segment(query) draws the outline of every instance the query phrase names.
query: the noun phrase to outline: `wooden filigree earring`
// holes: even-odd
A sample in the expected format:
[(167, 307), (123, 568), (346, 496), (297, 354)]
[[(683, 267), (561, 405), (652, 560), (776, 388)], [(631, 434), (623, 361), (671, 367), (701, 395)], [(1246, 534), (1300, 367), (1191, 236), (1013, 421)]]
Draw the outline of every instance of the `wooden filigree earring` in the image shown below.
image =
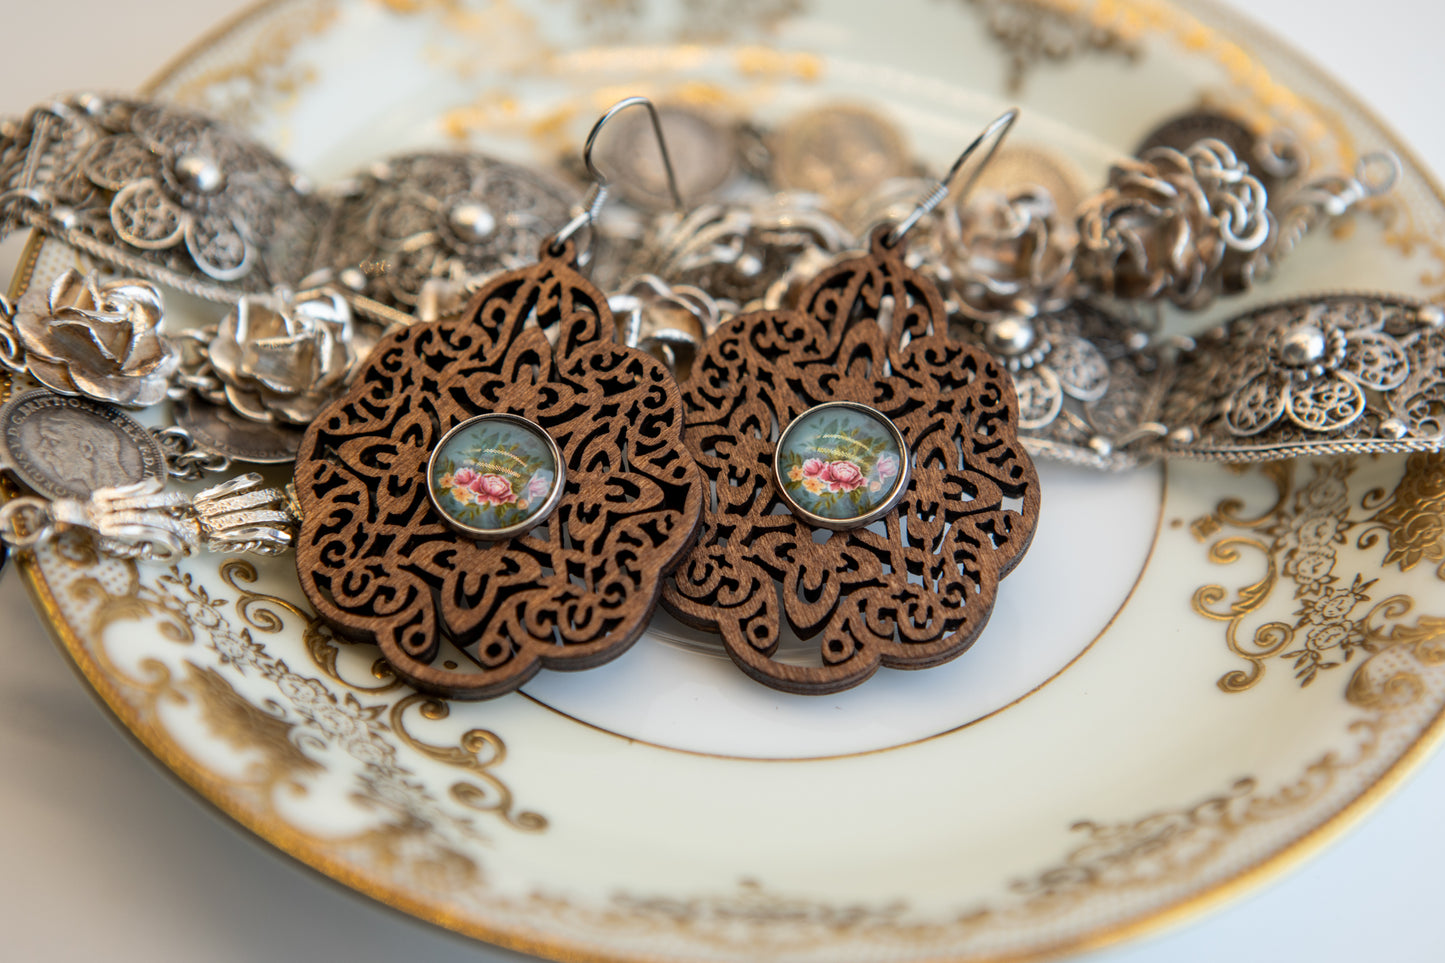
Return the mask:
[[(858, 685), (882, 666), (923, 669), (952, 659), (972, 645), (990, 615), (999, 582), (1019, 561), (1032, 539), (1041, 502), (1036, 472), (1017, 434), (1018, 404), (1008, 372), (985, 352), (948, 336), (946, 308), (934, 284), (905, 264), (905, 236), (917, 221), (943, 200), (964, 162), (987, 141), (989, 158), (1016, 115), (1001, 116), (967, 149), (933, 193), (901, 224), (873, 229), (868, 253), (830, 266), (805, 287), (797, 310), (755, 311), (727, 321), (703, 344), (683, 386), (687, 446), (712, 487), (701, 534), (664, 590), (665, 608), (692, 626), (719, 631), (728, 654), (747, 675), (768, 686), (800, 694), (824, 694)], [(785, 623), (801, 639), (819, 639), (819, 665), (799, 665), (775, 659)]]
[[(596, 180), (583, 212), (542, 246), (537, 264), (502, 273), (482, 287), (459, 318), (409, 325), (382, 338), (345, 396), (330, 406), (307, 429), (295, 466), (295, 486), (303, 517), (296, 550), (299, 581), (318, 613), (340, 633), (375, 642), (398, 675), (422, 690), (465, 699), (489, 698), (516, 689), (543, 667), (571, 670), (596, 666), (620, 655), (640, 636), (657, 601), (664, 576), (694, 539), (706, 488), (684, 443), (681, 395), (665, 366), (642, 351), (618, 343), (605, 296), (578, 271), (577, 232), (590, 224), (606, 195), (606, 182), (591, 164), (592, 145), (603, 123), (624, 107), (650, 102), (631, 97), (611, 109), (593, 128), (583, 155)], [(475, 664), (463, 672), (446, 643)]]

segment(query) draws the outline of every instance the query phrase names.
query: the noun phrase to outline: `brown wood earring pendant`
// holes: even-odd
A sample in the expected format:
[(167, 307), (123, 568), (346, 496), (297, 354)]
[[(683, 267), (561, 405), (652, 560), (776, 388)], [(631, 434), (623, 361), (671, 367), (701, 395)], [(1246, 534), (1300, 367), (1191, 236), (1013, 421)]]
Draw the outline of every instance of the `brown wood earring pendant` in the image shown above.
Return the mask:
[[(300, 584), (320, 615), (344, 635), (376, 642), (395, 672), (421, 690), (459, 698), (486, 699), (516, 689), (543, 667), (572, 670), (597, 666), (623, 653), (640, 636), (656, 603), (664, 576), (694, 539), (706, 488), (684, 444), (681, 396), (667, 369), (649, 354), (618, 344), (605, 296), (576, 270), (576, 246), (545, 242), (537, 265), (501, 274), (481, 289), (460, 319), (415, 324), (383, 338), (345, 396), (326, 409), (307, 429), (296, 463), (295, 486), (303, 517), (296, 553)], [(444, 657), (444, 639), (476, 664), (462, 672)]]
[[(690, 625), (719, 631), (731, 659), (754, 680), (792, 693), (825, 694), (858, 685), (882, 666), (923, 669), (953, 659), (974, 643), (990, 614), (1000, 579), (1018, 563), (1033, 537), (1040, 505), (1037, 474), (1017, 435), (1018, 405), (1009, 375), (984, 352), (948, 337), (946, 310), (934, 284), (904, 264), (904, 242), (886, 226), (873, 231), (868, 254), (839, 263), (813, 280), (800, 298), (801, 309), (743, 314), (719, 328), (701, 350), (683, 387), (687, 445), (713, 488), (702, 531), (664, 591), (664, 606)], [(775, 659), (784, 617), (798, 637), (819, 639), (821, 665), (794, 665)]]

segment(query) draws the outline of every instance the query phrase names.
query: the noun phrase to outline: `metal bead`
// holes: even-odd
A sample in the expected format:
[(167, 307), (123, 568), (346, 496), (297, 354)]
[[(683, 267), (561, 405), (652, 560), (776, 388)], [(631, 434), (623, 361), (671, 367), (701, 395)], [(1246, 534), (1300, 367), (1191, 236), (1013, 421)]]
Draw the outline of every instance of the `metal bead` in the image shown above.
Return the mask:
[(1379, 429), (1382, 434), (1391, 439), (1397, 440), (1403, 438), (1408, 432), (1408, 426), (1403, 422), (1398, 419), (1391, 418), (1386, 420), (1381, 423)]
[(1168, 433), (1168, 441), (1170, 445), (1179, 447), (1186, 446), (1193, 443), (1196, 437), (1196, 431), (1191, 427), (1186, 426), (1176, 429)]
[(214, 194), (222, 187), (224, 179), (219, 165), (211, 158), (198, 154), (186, 154), (175, 161), (175, 172), (179, 182), (189, 189), (204, 194)]
[(987, 347), (994, 353), (1006, 356), (1017, 356), (1028, 350), (1035, 341), (1035, 329), (1031, 322), (1022, 318), (1006, 318), (988, 325), (984, 336)]
[(364, 291), (367, 283), (366, 273), (359, 268), (352, 267), (341, 270), (337, 276), (341, 284), (353, 291)]
[(1445, 309), (1435, 304), (1426, 304), (1419, 307), (1416, 311), (1416, 319), (1420, 323), (1437, 328), (1445, 324)]
[(474, 241), (481, 241), (491, 235), (497, 226), (496, 218), (487, 206), (478, 202), (462, 202), (452, 208), (448, 216), (450, 225), (459, 236)]
[(1304, 367), (1321, 361), (1324, 357), (1328, 346), (1325, 333), (1319, 328), (1312, 325), (1299, 325), (1287, 331), (1281, 336), (1280, 347), (1280, 358), (1287, 365), (1294, 367)]

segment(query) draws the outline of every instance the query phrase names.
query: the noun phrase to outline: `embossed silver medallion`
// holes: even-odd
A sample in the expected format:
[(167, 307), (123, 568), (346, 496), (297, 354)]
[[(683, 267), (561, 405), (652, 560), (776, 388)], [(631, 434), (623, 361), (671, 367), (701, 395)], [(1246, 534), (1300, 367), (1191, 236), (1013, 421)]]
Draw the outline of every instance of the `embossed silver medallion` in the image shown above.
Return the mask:
[(369, 300), (408, 312), (418, 304), (428, 281), (439, 280), (465, 284), (534, 261), (538, 246), (569, 220), (572, 191), (540, 172), (477, 153), (436, 151), (401, 155), (377, 164), (334, 193), (334, 208), (314, 261), (335, 271), (339, 279)]
[(905, 139), (896, 126), (872, 110), (849, 104), (831, 104), (799, 114), (777, 129), (770, 143), (773, 156), (772, 175), (776, 188), (817, 193), (831, 206), (840, 209), (891, 179), (907, 175), (913, 166)]
[[(739, 143), (734, 132), (703, 111), (679, 105), (660, 105), (657, 113), (676, 175), (679, 193), (690, 207), (711, 200), (733, 177), (739, 163)], [(645, 112), (619, 116), (598, 152), (599, 161), (620, 196), (629, 203), (645, 210), (664, 210), (673, 207), (662, 156), (657, 147), (649, 116)]]
[(17, 396), (0, 409), (0, 458), (23, 484), (48, 498), (87, 500), (96, 489), (130, 485), (148, 478), (165, 479), (167, 463), (158, 444), (142, 425), (113, 407), (83, 398), (63, 396), (37, 389)]

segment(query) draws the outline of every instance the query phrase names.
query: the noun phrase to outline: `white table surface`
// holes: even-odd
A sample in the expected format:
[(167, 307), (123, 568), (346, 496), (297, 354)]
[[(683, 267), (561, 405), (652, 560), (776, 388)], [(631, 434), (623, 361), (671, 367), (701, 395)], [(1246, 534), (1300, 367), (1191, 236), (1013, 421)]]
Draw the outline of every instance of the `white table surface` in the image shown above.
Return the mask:
[[(122, 963), (320, 960), (521, 963), (533, 958), (461, 940), (353, 895), (250, 838), (151, 765), (106, 718), (54, 648), (32, 612), (19, 579), (9, 572), (0, 581), (0, 869), (0, 958), (17, 961), (102, 959)], [(1445, 960), (1445, 818), (1445, 754), (1438, 754), (1358, 827), (1292, 873), (1187, 926), (1091, 955), (1090, 963), (1248, 963)], [(185, 43), (246, 4), (232, 0), (182, 4), (160, 0), (52, 0), (20, 6), (12, 0), (1, 7), (0, 114), (12, 116), (58, 91), (133, 89)], [(1363, 96), (1436, 172), (1445, 172), (1445, 126), (1440, 123), (1445, 5), (1429, 0), (1318, 0), (1311, 4), (1277, 0), (1236, 1)], [(13, 274), (14, 253), (0, 251), (0, 278)]]

